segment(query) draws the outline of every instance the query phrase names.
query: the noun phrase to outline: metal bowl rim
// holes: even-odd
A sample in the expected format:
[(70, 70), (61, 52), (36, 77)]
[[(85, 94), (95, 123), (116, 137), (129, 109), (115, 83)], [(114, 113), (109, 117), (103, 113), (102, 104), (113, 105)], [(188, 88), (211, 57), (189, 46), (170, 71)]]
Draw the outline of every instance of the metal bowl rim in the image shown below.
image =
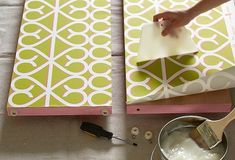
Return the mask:
[[(195, 119), (199, 118), (207, 120), (208, 118), (201, 116), (190, 115), (186, 116), (183, 116), (177, 117), (171, 120), (164, 125), (160, 131), (158, 135), (158, 146), (160, 150), (160, 152), (164, 157), (168, 159), (164, 152), (163, 151), (163, 150), (160, 144), (160, 137), (162, 133), (162, 132), (165, 128), (167, 126), (171, 123), (177, 120), (185, 118), (197, 118)], [(227, 154), (228, 148), (228, 141), (226, 132), (224, 130), (224, 134), (226, 141), (227, 144), (226, 145), (225, 151), (223, 155), (220, 159), (221, 160), (223, 160)]]

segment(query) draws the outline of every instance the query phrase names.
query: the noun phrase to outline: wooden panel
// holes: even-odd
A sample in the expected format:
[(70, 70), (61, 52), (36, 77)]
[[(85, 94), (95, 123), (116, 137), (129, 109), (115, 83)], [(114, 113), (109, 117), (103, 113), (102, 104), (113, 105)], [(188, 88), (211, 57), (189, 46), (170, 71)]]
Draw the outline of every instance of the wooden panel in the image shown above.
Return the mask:
[(157, 114), (178, 113), (209, 113), (228, 112), (231, 108), (232, 107), (231, 96), (229, 91), (228, 89), (226, 90), (222, 90), (209, 92), (198, 94), (185, 96), (166, 99), (157, 100), (157, 101), (148, 102), (137, 104), (133, 104), (127, 105), (127, 110), (128, 114)]
[[(235, 77), (233, 73), (228, 71), (234, 67), (235, 48), (233, 40), (234, 38), (235, 20), (234, 22), (235, 14), (234, 9), (235, 7), (232, 2), (228, 2), (226, 5), (220, 6), (193, 19), (186, 27), (191, 33), (191, 35), (199, 50), (198, 54), (194, 54), (182, 56), (176, 56), (153, 60), (137, 64), (137, 57), (139, 49), (139, 41), (143, 26), (152, 22), (153, 15), (168, 10), (176, 10), (190, 7), (194, 2), (184, 6), (179, 3), (173, 3), (171, 0), (159, 1), (159, 3), (154, 3), (154, 1), (143, 0), (143, 1), (134, 0), (130, 2), (129, 0), (124, 0), (125, 44), (126, 68), (126, 83), (127, 103), (130, 104), (138, 102), (145, 102), (151, 100), (156, 100), (210, 91), (230, 88), (235, 86)], [(212, 34), (215, 38), (216, 44), (211, 43), (210, 38)], [(210, 15), (211, 19), (208, 19), (208, 15)]]
[(79, 1), (69, 0), (47, 0), (43, 1), (33, 0), (26, 0), (21, 26), (11, 84), (8, 101), (8, 110), (10, 115), (98, 115), (111, 113), (112, 98), (111, 73), (111, 1), (101, 0), (89, 1), (83, 0)]

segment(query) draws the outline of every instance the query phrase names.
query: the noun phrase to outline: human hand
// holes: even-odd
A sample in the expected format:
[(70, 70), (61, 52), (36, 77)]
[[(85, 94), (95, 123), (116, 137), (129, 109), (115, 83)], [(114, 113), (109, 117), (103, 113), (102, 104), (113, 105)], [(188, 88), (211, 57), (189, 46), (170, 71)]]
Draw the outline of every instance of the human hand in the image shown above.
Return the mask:
[(162, 32), (162, 36), (165, 36), (169, 34), (174, 34), (174, 30), (177, 28), (184, 26), (190, 22), (193, 18), (193, 15), (189, 13), (191, 12), (185, 11), (180, 11), (174, 12), (166, 11), (168, 12), (159, 13), (161, 14), (154, 15), (153, 20), (155, 22), (157, 22), (161, 19), (168, 21), (168, 23), (164, 30)]

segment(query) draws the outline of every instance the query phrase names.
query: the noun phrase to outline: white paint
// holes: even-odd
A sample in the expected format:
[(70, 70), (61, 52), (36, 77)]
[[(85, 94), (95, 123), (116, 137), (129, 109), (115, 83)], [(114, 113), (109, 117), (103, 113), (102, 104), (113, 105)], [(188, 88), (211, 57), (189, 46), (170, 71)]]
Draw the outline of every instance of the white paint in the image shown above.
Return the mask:
[(170, 133), (163, 143), (162, 147), (165, 154), (169, 160), (220, 160), (223, 155), (224, 151), (223, 145), (219, 145), (215, 148), (211, 150), (206, 150), (202, 148), (201, 148), (196, 144), (194, 140), (189, 137), (189, 134), (192, 130), (192, 128), (182, 128), (177, 130)]

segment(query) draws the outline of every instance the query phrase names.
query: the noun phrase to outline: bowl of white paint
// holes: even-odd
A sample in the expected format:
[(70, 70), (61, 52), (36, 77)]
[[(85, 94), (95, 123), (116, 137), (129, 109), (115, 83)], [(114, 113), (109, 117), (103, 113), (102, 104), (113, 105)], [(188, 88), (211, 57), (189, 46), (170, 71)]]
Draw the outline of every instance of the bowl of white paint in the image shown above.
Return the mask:
[(208, 150), (201, 148), (196, 144), (194, 140), (190, 138), (189, 133), (204, 121), (206, 120), (206, 118), (198, 116), (183, 116), (172, 120), (165, 125), (161, 130), (158, 137), (158, 144), (160, 149), (161, 155), (161, 160), (224, 160), (226, 154), (228, 149), (227, 138), (225, 133), (224, 133), (222, 142), (217, 146), (214, 148), (210, 150)]

